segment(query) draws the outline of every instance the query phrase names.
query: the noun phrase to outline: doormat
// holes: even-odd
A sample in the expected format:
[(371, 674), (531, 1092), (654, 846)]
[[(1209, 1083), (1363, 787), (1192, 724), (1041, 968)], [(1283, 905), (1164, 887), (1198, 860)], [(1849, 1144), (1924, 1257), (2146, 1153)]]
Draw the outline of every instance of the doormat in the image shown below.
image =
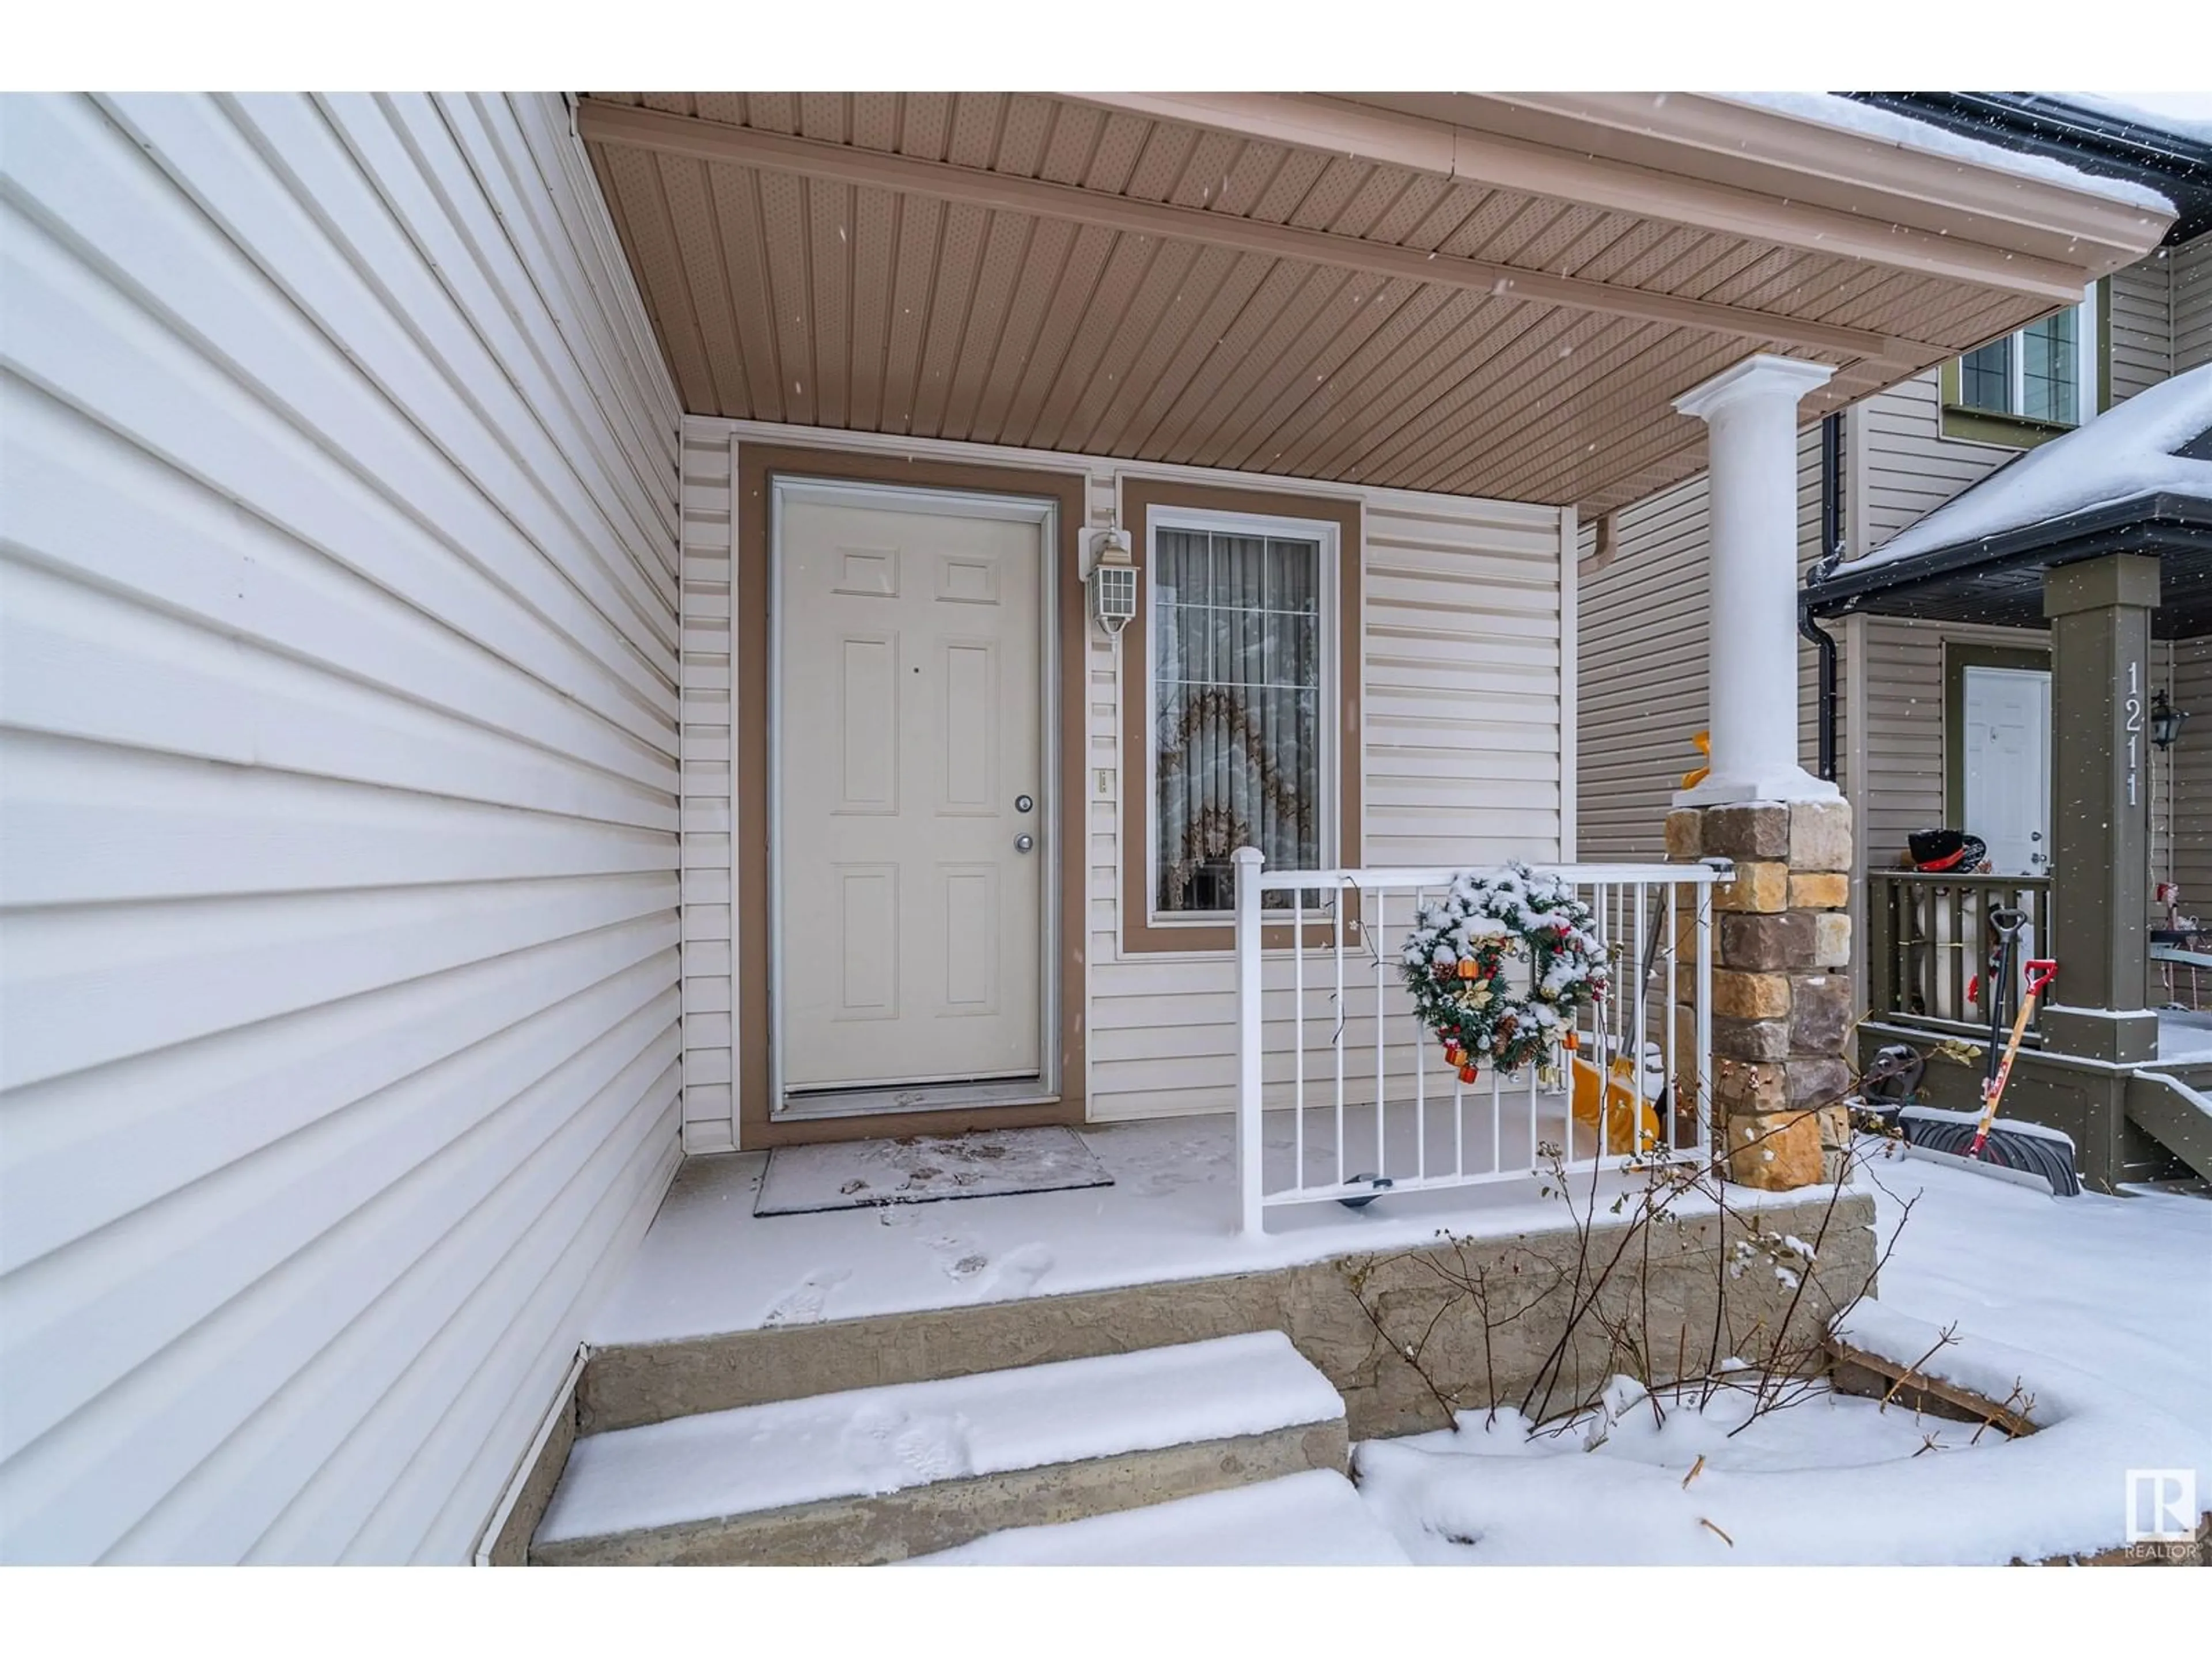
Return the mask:
[(760, 1217), (1109, 1186), (1114, 1181), (1079, 1136), (1065, 1127), (1046, 1127), (775, 1148), (770, 1154), (752, 1212)]

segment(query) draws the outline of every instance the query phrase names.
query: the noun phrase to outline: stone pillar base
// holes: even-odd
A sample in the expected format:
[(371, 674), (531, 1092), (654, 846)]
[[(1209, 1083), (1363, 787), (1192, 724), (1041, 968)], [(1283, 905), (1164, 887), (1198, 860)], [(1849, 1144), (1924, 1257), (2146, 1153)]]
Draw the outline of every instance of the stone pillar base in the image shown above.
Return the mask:
[[(1839, 799), (1677, 808), (1668, 816), (1666, 833), (1668, 856), (1679, 861), (1719, 855), (1735, 860), (1734, 878), (1715, 889), (1712, 988), (1713, 1099), (1717, 1141), (1730, 1181), (1771, 1192), (1836, 1182), (1846, 1170), (1849, 1126), (1842, 1101), (1852, 1080), (1844, 1056), (1852, 1024), (1850, 976), (1850, 920), (1847, 914), (1854, 847), (1850, 805)], [(1684, 975), (1680, 994), (1686, 1005), (1695, 995), (1693, 978)]]

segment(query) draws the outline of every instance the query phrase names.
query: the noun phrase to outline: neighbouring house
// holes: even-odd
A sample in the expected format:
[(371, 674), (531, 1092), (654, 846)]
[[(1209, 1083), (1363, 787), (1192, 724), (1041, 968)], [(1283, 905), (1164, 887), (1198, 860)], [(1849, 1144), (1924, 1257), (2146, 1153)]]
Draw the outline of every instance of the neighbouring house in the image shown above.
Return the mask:
[[(2099, 1184), (2212, 1172), (2212, 1012), (2193, 992), (2212, 958), (2212, 927), (2183, 917), (2174, 887), (2154, 878), (2177, 843), (2201, 848), (2212, 805), (2203, 764), (2185, 765), (2187, 705), (2212, 685), (2212, 362), (2179, 374), (1993, 475), (1863, 558), (1818, 572), (1808, 589), (1808, 617), (1907, 617), (1942, 624), (1966, 617), (2037, 642), (1990, 668), (1970, 660), (1957, 718), (1966, 722), (1965, 823), (1985, 814), (1992, 834), (1991, 872), (1869, 871), (1868, 878), (1869, 997), (1861, 1046), (1958, 1034), (1985, 1020), (1991, 974), (1978, 968), (1992, 910), (2017, 911), (2027, 923), (2027, 954), (2056, 959), (2059, 981), (2034, 1018), (2034, 1048), (2020, 1056), (2006, 1111), (2069, 1132)], [(1965, 1068), (1936, 1067), (1927, 1093), (1957, 1106), (1972, 1099)], [(1996, 836), (2032, 824), (2010, 848)]]
[[(1949, 501), (1978, 521), (2021, 459), (2056, 446), (2039, 476), (2063, 472), (2089, 491), (2126, 427), (2094, 449), (2108, 411), (2212, 362), (2212, 131), (2105, 102), (2018, 94), (1869, 94), (1887, 107), (2163, 189), (2179, 212), (2160, 246), (2083, 291), (2081, 301), (1860, 402), (1799, 440), (1797, 551), (1813, 614), (1799, 655), (1800, 752), (1804, 764), (1833, 777), (1855, 810), (1854, 977), (1862, 1056), (1903, 1035), (1893, 1014), (1924, 1033), (1972, 1034), (1986, 1024), (1976, 981), (1984, 902), (2019, 902), (2031, 912), (2031, 941), (2081, 965), (2063, 975), (2057, 1000), (2088, 991), (2088, 942), (2052, 931), (2054, 805), (2075, 798), (2056, 757), (2051, 633), (2036, 607), (2008, 611), (1981, 587), (1841, 603), (1870, 565), (1946, 543)], [(1579, 823), (1585, 857), (1647, 857), (1662, 846), (1656, 814), (1698, 757), (1688, 739), (1705, 722), (1702, 638), (1717, 596), (1706, 576), (1707, 488), (1695, 478), (1583, 527)], [(2212, 708), (2212, 648), (2187, 605), (2194, 582), (2183, 529), (2141, 666), (2145, 729), (2133, 807), (2143, 822), (2127, 856), (2134, 884), (2120, 913), (2099, 912), (2092, 933), (2124, 919), (2135, 931), (2123, 951), (2148, 965), (2112, 1006), (2169, 1006), (2165, 1041), (2130, 1057), (2203, 1088), (2212, 1078), (2203, 1014), (2212, 984), (2190, 915), (2212, 920), (2212, 750), (2201, 729), (2169, 745), (2149, 742), (2148, 710)], [(2096, 1130), (2080, 1089), (2038, 1109), (2032, 1085), (2014, 1103), (2075, 1133), (2099, 1182), (2203, 1172), (2207, 1158), (2198, 1109), (2172, 1115), (2160, 1088), (2137, 1110), (2170, 1124), (2160, 1138), (2112, 1105)], [(1987, 844), (1989, 877), (1942, 881), (1908, 872), (1907, 837), (1941, 825), (1963, 829)], [(2158, 552), (2154, 532), (2115, 523), (2094, 545)], [(1930, 1079), (1964, 1104), (1977, 1074), (1940, 1066)], [(2103, 868), (2106, 849), (2077, 846), (2081, 867)], [(1818, 641), (1832, 640), (1834, 664), (1824, 681)]]
[[(575, 1441), (786, 1398), (1273, 1328), (1288, 1331), (1374, 1433), (1428, 1406), (1374, 1363), (1329, 1260), (1462, 1224), (1559, 1239), (1535, 1173), (1553, 1136), (1595, 1177), (1610, 1130), (1574, 1148), (1578, 1106), (1528, 1080), (1455, 1087), (1386, 981), (1425, 893), (1508, 859), (1563, 866), (1625, 971), (1598, 1038), (1664, 1053), (1670, 1153), (1702, 1158), (1717, 1122), (1771, 1119), (1797, 1139), (1841, 1063), (1846, 805), (1796, 763), (1794, 517), (1816, 417), (1933, 402), (1933, 376), (2104, 283), (2133, 284), (2173, 218), (2164, 194), (1838, 100), (1676, 94), (671, 94), (9, 98), (0, 101), (0, 1555), (15, 1561), (519, 1559)], [(763, 1150), (1083, 1124), (1117, 1184), (902, 1231), (909, 1209), (753, 1216)], [(1671, 773), (1710, 724), (1713, 775), (1683, 800), (1725, 867), (1661, 862), (1665, 788), (1618, 804), (1603, 760), (1621, 688)], [(1651, 505), (1711, 489), (1717, 532), (1624, 605)], [(1804, 1164), (1761, 1178), (1775, 1236), (1811, 1230), (1826, 1118)], [(1666, 1302), (1689, 1331), (1722, 1328), (1692, 1227)], [(1798, 927), (1822, 942), (1814, 970), (1755, 971), (1729, 942)], [(1713, 1027), (1783, 1057), (1788, 1098), (1737, 1085)], [(1863, 1197), (1845, 1199), (1824, 1274), (1865, 1263)], [(1639, 631), (1638, 613), (1711, 601), (1724, 628)], [(1581, 574), (1589, 529), (1612, 522), (1611, 565)]]

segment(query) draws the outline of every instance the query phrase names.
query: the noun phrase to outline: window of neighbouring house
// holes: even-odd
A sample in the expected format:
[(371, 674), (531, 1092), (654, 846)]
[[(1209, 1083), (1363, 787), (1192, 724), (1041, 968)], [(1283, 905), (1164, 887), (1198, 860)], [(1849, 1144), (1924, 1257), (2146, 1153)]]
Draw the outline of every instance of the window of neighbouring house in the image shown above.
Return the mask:
[(2081, 423), (2095, 413), (2098, 387), (2094, 302), (2086, 301), (1969, 352), (1946, 367), (1943, 377), (1945, 436), (1990, 442), (2026, 444)]
[[(1149, 629), (1151, 910), (1157, 918), (1222, 917), (1234, 907), (1234, 850), (1248, 842), (1261, 850), (1270, 868), (1323, 868), (1334, 854), (1337, 532), (1332, 525), (1210, 514), (1159, 513), (1151, 522)], [(1268, 902), (1288, 905), (1289, 894), (1268, 894)]]

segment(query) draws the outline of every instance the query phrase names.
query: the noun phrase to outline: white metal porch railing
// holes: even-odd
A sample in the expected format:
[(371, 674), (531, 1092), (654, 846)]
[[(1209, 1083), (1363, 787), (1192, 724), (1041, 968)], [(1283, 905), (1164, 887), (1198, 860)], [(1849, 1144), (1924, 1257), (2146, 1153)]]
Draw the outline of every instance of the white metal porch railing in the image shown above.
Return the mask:
[[(1568, 880), (1595, 914), (1613, 963), (1612, 990), (1580, 1032), (1581, 1056), (1596, 1069), (1593, 1123), (1578, 1124), (1571, 1071), (1559, 1086), (1540, 1083), (1535, 1067), (1509, 1079), (1489, 1069), (1471, 1086), (1443, 1065), (1437, 1045), (1416, 1018), (1397, 968), (1401, 944), (1428, 896), (1442, 896), (1462, 869), (1264, 870), (1262, 854), (1247, 846), (1234, 854), (1238, 1074), (1237, 1141), (1242, 1231), (1258, 1233), (1267, 1206), (1334, 1200), (1390, 1193), (1527, 1180), (1549, 1169), (1553, 1146), (1566, 1170), (1587, 1171), (1638, 1155), (1671, 1161), (1710, 1156), (1712, 886), (1728, 870), (1706, 865), (1576, 865), (1534, 867)], [(1631, 1060), (1621, 1080), (1634, 1102), (1619, 1133), (1607, 1085), (1621, 1057)], [(1647, 1121), (1660, 1131), (1656, 1145), (1637, 1145)], [(1266, 934), (1280, 929), (1297, 945), (1267, 944)], [(1328, 925), (1328, 943), (1308, 943), (1316, 925)]]

